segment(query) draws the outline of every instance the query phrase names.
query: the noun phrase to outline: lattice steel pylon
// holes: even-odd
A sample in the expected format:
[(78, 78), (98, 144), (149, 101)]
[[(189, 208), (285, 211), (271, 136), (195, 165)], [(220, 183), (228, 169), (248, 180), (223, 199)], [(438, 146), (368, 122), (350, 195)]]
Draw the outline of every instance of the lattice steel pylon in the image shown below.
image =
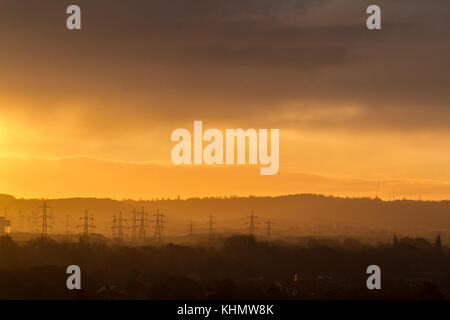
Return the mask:
[(189, 224), (189, 236), (193, 236), (193, 223), (192, 220)]
[(124, 223), (126, 223), (126, 219), (123, 219), (122, 214), (122, 212), (120, 212), (118, 217), (114, 216), (113, 225), (112, 227), (113, 231), (113, 238), (114, 238), (121, 242), (124, 240)]
[(85, 215), (82, 217), (80, 217), (80, 220), (82, 220), (83, 224), (76, 227), (81, 228), (83, 228), (83, 230), (81, 234), (81, 239), (86, 242), (88, 242), (90, 233), (89, 230), (91, 228), (96, 228), (94, 224), (94, 219), (93, 215), (89, 215), (87, 209), (85, 209)]
[(214, 226), (214, 218), (211, 214), (208, 218), (208, 230), (209, 232), (208, 237), (208, 241), (210, 242), (214, 241), (215, 237)]
[(256, 220), (258, 217), (253, 214), (253, 210), (251, 210), (251, 215), (247, 217), (248, 221), (246, 224), (249, 224), (249, 235), (253, 236), (255, 235), (256, 225), (259, 224)]
[(156, 214), (152, 215), (155, 217), (154, 223), (156, 224), (152, 227), (155, 229), (154, 238), (154, 240), (157, 242), (161, 242), (162, 240), (162, 231), (164, 227), (163, 225), (167, 222), (163, 220), (164, 216), (164, 215), (159, 213), (159, 209), (158, 209)]
[(143, 206), (141, 209), (139, 221), (139, 228), (138, 239), (141, 240), (145, 239), (146, 235), (146, 230), (148, 226), (147, 224), (148, 218), (147, 219), (148, 213), (146, 212), (145, 211)]
[(16, 220), (17, 224), (18, 228), (17, 226), (18, 231), (25, 232), (25, 217), (21, 210), (19, 210), (17, 214), (17, 218)]
[[(52, 208), (47, 205), (45, 201), (44, 201), (43, 205), (39, 207), (38, 208), (37, 219), (42, 219), (41, 228), (41, 237), (44, 238), (48, 238), (48, 231), (50, 228), (51, 230), (54, 223), (54, 220)], [(42, 212), (42, 216), (38, 214)]]
[(266, 234), (267, 238), (271, 238), (272, 234), (272, 227), (273, 223), (270, 218), (266, 221)]
[(71, 230), (70, 229), (70, 215), (68, 214), (66, 214), (66, 235), (70, 235)]
[(137, 241), (137, 213), (135, 209), (132, 210), (132, 214), (131, 229), (132, 229), (131, 234), (131, 240), (134, 245)]

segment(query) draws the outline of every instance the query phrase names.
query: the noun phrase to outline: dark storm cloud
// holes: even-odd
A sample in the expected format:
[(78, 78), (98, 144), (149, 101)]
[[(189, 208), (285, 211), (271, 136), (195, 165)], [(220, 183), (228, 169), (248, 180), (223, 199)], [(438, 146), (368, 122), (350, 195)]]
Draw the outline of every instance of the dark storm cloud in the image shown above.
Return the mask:
[[(450, 64), (448, 60), (450, 53), (450, 2), (446, 0), (427, 1), (419, 0), (379, 1), (382, 11), (382, 31), (368, 31), (365, 27), (365, 9), (373, 1), (305, 0), (242, 0), (238, 1), (196, 0), (121, 1), (107, 0), (76, 1), (82, 7), (83, 29), (80, 33), (65, 30), (65, 8), (73, 2), (47, 0), (36, 2), (21, 0), (4, 0), (0, 5), (0, 65), (9, 75), (7, 79), (1, 79), (0, 83), (11, 95), (25, 92), (48, 99), (48, 107), (57, 106), (70, 97), (86, 96), (96, 107), (96, 113), (104, 109), (119, 118), (123, 117), (123, 107), (129, 113), (146, 114), (163, 117), (193, 117), (230, 118), (246, 116), (260, 117), (280, 113), (279, 105), (287, 105), (282, 111), (293, 116), (283, 124), (294, 126), (342, 126), (346, 128), (362, 128), (379, 127), (396, 129), (446, 128), (450, 119)], [(341, 108), (350, 105), (362, 106), (361, 112), (339, 119), (326, 116), (303, 119), (302, 114), (312, 108), (319, 109), (323, 106)], [(306, 105), (291, 102), (306, 101)]]

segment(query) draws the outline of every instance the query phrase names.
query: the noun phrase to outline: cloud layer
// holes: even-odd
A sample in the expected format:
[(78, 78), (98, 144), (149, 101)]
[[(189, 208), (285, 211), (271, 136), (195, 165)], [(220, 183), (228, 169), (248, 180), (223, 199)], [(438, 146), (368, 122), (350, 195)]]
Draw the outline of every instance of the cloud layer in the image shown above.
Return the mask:
[(382, 31), (371, 31), (365, 29), (366, 9), (372, 1), (316, 0), (227, 0), (77, 1), (82, 9), (82, 31), (73, 33), (65, 28), (65, 10), (71, 1), (45, 0), (36, 4), (23, 0), (3, 0), (0, 5), (0, 105), (0, 155), (59, 159), (69, 157), (87, 157), (127, 163), (131, 161), (169, 162), (170, 132), (179, 127), (191, 127), (194, 120), (203, 120), (210, 128), (281, 128), (281, 164), (312, 175), (338, 176), (350, 179), (439, 179), (447, 181), (450, 177), (447, 168), (450, 113), (450, 19), (450, 1), (403, 0), (382, 2)]

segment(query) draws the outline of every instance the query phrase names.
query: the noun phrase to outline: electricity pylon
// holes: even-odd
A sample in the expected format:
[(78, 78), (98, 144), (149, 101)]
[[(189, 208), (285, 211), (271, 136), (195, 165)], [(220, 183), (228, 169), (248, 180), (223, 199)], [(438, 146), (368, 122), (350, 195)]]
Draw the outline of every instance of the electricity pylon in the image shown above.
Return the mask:
[(117, 219), (116, 218), (116, 214), (115, 216), (114, 214), (111, 228), (112, 232), (112, 238), (115, 239), (115, 235), (116, 223)]
[(82, 220), (83, 224), (76, 227), (83, 228), (83, 231), (81, 235), (81, 239), (86, 242), (90, 241), (89, 240), (89, 229), (91, 228), (95, 228), (94, 222), (94, 218), (92, 215), (90, 216), (87, 209), (85, 209), (85, 215), (82, 217), (80, 217), (80, 220)]
[(271, 238), (271, 234), (272, 230), (271, 227), (273, 224), (273, 223), (270, 218), (266, 221), (266, 234), (267, 238)]
[(164, 216), (164, 215), (159, 213), (159, 209), (158, 209), (156, 214), (152, 215), (155, 217), (154, 223), (156, 224), (152, 227), (155, 229), (154, 238), (156, 242), (161, 242), (162, 238), (163, 223), (167, 223), (163, 220)]
[(256, 220), (258, 217), (253, 214), (253, 210), (251, 210), (251, 215), (247, 217), (248, 221), (246, 224), (249, 224), (249, 235), (253, 236), (255, 233), (257, 223), (258, 224), (259, 224)]
[[(48, 229), (52, 229), (53, 223), (54, 223), (54, 219), (53, 215), (52, 208), (47, 205), (45, 201), (44, 201), (43, 205), (39, 207), (38, 208), (37, 219), (42, 219), (41, 230), (41, 237), (44, 239), (48, 237)], [(43, 214), (39, 216), (40, 211)]]
[(147, 217), (148, 215), (145, 211), (143, 206), (141, 209), (139, 223), (139, 228), (138, 239), (141, 240), (145, 239), (146, 235), (146, 228), (148, 227), (147, 223), (148, 219)]
[(66, 214), (66, 234), (69, 235), (70, 235), (70, 215), (68, 214)]
[(193, 236), (193, 223), (192, 220), (189, 224), (189, 236)]
[(215, 236), (214, 227), (214, 218), (211, 214), (208, 218), (209, 218), (208, 223), (208, 231), (209, 229), (208, 241), (210, 242), (214, 241)]
[(15, 222), (16, 222), (17, 227), (17, 231), (24, 232), (25, 230), (25, 222), (24, 224), (25, 216), (23, 214), (21, 210), (19, 210), (17, 214), (17, 218)]
[(113, 225), (112, 230), (113, 228), (113, 238), (114, 238), (121, 242), (124, 240), (124, 231), (123, 233), (124, 225), (124, 221), (126, 224), (126, 219), (123, 219), (122, 216), (122, 212), (120, 212), (118, 217), (114, 216)]
[(25, 218), (26, 220), (27, 232), (32, 233), (33, 231), (33, 226), (32, 222), (33, 218), (31, 215), (26, 215)]
[(132, 230), (131, 235), (131, 240), (133, 244), (136, 243), (137, 239), (137, 213), (135, 209), (133, 209), (132, 214), (132, 224), (131, 226)]

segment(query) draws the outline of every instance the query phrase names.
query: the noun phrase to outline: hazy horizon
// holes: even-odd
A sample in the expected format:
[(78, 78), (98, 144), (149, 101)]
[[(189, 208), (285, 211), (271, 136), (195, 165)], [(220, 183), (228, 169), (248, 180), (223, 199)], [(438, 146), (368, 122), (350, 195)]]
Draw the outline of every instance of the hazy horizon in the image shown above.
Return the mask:
[(141, 209), (146, 213), (148, 238), (153, 239), (155, 216), (157, 212), (164, 215), (164, 219), (167, 223), (165, 234), (171, 237), (188, 234), (190, 222), (194, 225), (195, 234), (208, 234), (208, 217), (213, 215), (215, 231), (219, 234), (248, 233), (248, 217), (253, 213), (256, 217), (258, 235), (266, 235), (266, 224), (269, 219), (273, 223), (272, 234), (274, 238), (313, 236), (342, 236), (385, 241), (391, 239), (394, 233), (404, 236), (425, 237), (430, 238), (440, 234), (445, 243), (450, 240), (450, 201), (439, 202), (398, 199), (394, 201), (383, 201), (378, 198), (346, 198), (309, 194), (299, 194), (274, 197), (254, 197), (204, 198), (136, 200), (125, 199), (121, 200), (89, 198), (45, 199), (19, 199), (6, 195), (0, 195), (0, 216), (6, 213), (13, 223), (14, 233), (23, 232), (31, 234), (41, 234), (42, 217), (36, 220), (37, 224), (32, 225), (33, 215), (44, 202), (50, 207), (55, 221), (53, 234), (66, 234), (69, 227), (73, 235), (83, 231), (79, 228), (86, 210), (94, 218), (93, 223), (98, 228), (90, 231), (110, 237), (115, 218), (122, 215), (127, 230), (131, 227), (135, 211), (139, 220)]

